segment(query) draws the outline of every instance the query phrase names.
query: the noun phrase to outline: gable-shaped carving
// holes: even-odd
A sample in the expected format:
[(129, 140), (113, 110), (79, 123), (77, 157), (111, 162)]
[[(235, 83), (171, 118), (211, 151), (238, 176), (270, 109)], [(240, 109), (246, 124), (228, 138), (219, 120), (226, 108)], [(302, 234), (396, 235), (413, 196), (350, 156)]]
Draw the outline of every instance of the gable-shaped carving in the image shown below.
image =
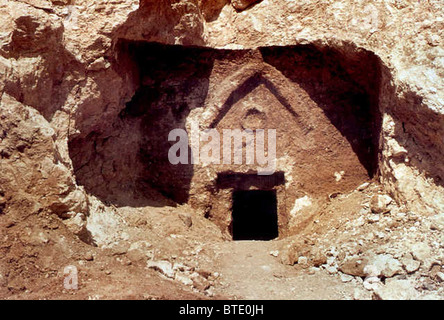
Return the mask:
[[(264, 64), (261, 69), (253, 68), (249, 65), (246, 66), (234, 73), (231, 77), (227, 77), (224, 81), (215, 87), (216, 93), (208, 97), (205, 105), (209, 110), (205, 113), (211, 117), (206, 118), (203, 114), (200, 125), (201, 128), (215, 128), (221, 121), (235, 104), (243, 99), (254, 90), (258, 87), (262, 85), (278, 100), (283, 109), (275, 112), (284, 112), (295, 121), (300, 124), (304, 123), (303, 127), (311, 126), (312, 118), (309, 111), (310, 97), (297, 84), (291, 83), (277, 70)], [(298, 90), (294, 90), (295, 85)], [(230, 87), (230, 91), (225, 89)]]

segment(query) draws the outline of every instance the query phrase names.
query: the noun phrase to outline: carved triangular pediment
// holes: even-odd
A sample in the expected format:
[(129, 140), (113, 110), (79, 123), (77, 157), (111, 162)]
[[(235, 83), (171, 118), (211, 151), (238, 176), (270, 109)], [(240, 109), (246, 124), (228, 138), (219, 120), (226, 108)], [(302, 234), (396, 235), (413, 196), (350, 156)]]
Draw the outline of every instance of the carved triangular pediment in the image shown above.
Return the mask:
[[(299, 122), (303, 119), (305, 125), (310, 122), (310, 117), (307, 107), (303, 100), (310, 100), (309, 96), (300, 88), (294, 91), (294, 87), (298, 84), (291, 83), (287, 78), (274, 68), (269, 67), (265, 67), (260, 70), (253, 70), (247, 66), (246, 67), (227, 79), (219, 86), (223, 92), (217, 92), (207, 101), (206, 105), (210, 105), (208, 114), (212, 115), (208, 118), (204, 120), (204, 128), (216, 128), (234, 106), (245, 98), (260, 86), (266, 88), (284, 110), (288, 117), (294, 121)], [(224, 88), (230, 88), (228, 91)]]

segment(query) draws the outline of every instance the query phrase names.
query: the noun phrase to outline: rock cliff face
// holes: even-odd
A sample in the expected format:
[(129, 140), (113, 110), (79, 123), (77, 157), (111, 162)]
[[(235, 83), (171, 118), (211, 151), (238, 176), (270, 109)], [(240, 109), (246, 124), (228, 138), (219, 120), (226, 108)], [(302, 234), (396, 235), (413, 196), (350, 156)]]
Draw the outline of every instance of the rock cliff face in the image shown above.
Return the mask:
[[(339, 54), (331, 57), (354, 73), (363, 62), (362, 49), (372, 53), (377, 57), (381, 75), (374, 75), (370, 69), (358, 75), (363, 86), (370, 85), (378, 76), (379, 86), (376, 104), (382, 115), (381, 149), (379, 161), (380, 179), (385, 187), (398, 201), (408, 204), (411, 209), (428, 214), (444, 210), (443, 187), (443, 137), (444, 123), (442, 101), (443, 48), (442, 44), (443, 16), (440, 2), (390, 1), (372, 4), (360, 1), (337, 1), (330, 3), (319, 1), (262, 1), (250, 7), (252, 1), (233, 1), (232, 6), (226, 1), (101, 1), (23, 1), (1, 1), (0, 13), (2, 21), (0, 50), (2, 122), (1, 152), (3, 212), (14, 210), (25, 199), (36, 202), (42, 209), (51, 211), (64, 218), (80, 221), (88, 214), (88, 202), (81, 183), (76, 183), (72, 160), (96, 157), (97, 170), (87, 173), (96, 179), (96, 184), (111, 184), (133, 179), (126, 184), (136, 183), (136, 174), (125, 173), (124, 166), (135, 168), (132, 146), (137, 137), (127, 133), (122, 126), (137, 127), (139, 120), (126, 125), (115, 121), (140, 86), (139, 71), (131, 53), (123, 49), (124, 43), (147, 42), (225, 49), (253, 49), (263, 47), (310, 45), (318, 50), (333, 50)], [(82, 139), (93, 145), (87, 153), (77, 155), (75, 145)], [(120, 164), (113, 163), (112, 153), (122, 155)], [(101, 154), (103, 148), (109, 156)]]
[[(169, 204), (158, 192), (177, 201), (174, 169), (162, 173), (162, 167), (152, 155), (163, 146), (156, 133), (165, 133), (174, 123), (186, 129), (193, 121), (203, 121), (216, 115), (224, 100), (224, 90), (236, 90), (248, 73), (263, 70), (264, 74), (279, 74), (289, 81), (285, 90), (301, 86), (305, 94), (315, 93), (308, 100), (324, 106), (324, 112), (333, 124), (329, 137), (338, 143), (337, 151), (353, 149), (355, 153), (345, 160), (345, 185), (338, 189), (325, 187), (326, 196), (335, 191), (346, 191), (373, 177), (378, 178), (382, 186), (398, 203), (419, 214), (429, 215), (444, 212), (444, 100), (443, 91), (444, 61), (443, 34), (444, 26), (442, 1), (328, 1), (162, 0), (93, 0), (0, 0), (0, 167), (0, 218), (11, 216), (19, 220), (44, 212), (56, 215), (64, 220), (69, 229), (86, 242), (94, 242), (87, 228), (88, 218), (98, 206), (91, 203), (98, 200), (118, 206), (140, 206)], [(198, 167), (194, 179), (190, 178), (187, 197), (206, 215), (208, 203), (204, 193), (212, 191), (200, 184), (206, 175), (216, 176)], [(347, 92), (367, 101), (334, 101), (331, 105), (342, 106), (344, 117), (335, 124), (328, 106), (329, 93), (336, 97)], [(292, 204), (315, 189), (308, 175), (301, 194), (292, 194), (288, 200)], [(164, 110), (151, 110), (149, 118), (142, 101), (161, 101)], [(287, 162), (279, 169), (303, 176), (291, 163)], [(363, 128), (361, 132), (345, 132), (350, 121)], [(244, 72), (231, 77), (218, 93), (217, 86), (238, 69)], [(351, 117), (354, 105), (369, 110)], [(252, 116), (251, 122), (260, 121), (260, 111)], [(173, 48), (165, 54), (158, 47)], [(327, 165), (320, 161), (316, 170)], [(302, 128), (309, 131), (309, 124), (305, 123)], [(339, 167), (332, 171), (343, 175)], [(319, 123), (326, 121), (319, 113)]]

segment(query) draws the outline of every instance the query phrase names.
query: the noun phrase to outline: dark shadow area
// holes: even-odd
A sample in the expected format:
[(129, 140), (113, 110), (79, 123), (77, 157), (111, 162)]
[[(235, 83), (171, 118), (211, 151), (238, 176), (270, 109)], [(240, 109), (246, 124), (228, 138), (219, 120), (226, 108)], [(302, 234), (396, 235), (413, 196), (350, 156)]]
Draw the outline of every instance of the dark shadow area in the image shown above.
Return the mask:
[(244, 191), (233, 191), (233, 211), (232, 232), (233, 240), (271, 240), (278, 237), (277, 203), (276, 192), (273, 190), (266, 191), (262, 190), (258, 190)]
[[(413, 92), (407, 92), (403, 98), (398, 98), (396, 106), (388, 111), (395, 121), (395, 136), (399, 145), (406, 149), (407, 153), (391, 159), (395, 164), (404, 163), (408, 155), (409, 164), (415, 167), (429, 179), (438, 186), (444, 187), (444, 161), (440, 160), (444, 158), (444, 115), (430, 109), (424, 104), (422, 97)], [(391, 95), (396, 96), (394, 88), (391, 88)]]
[(326, 48), (320, 49), (311, 44), (302, 46), (276, 47), (260, 48), (264, 61), (279, 70), (283, 75), (303, 88), (324, 112), (331, 122), (349, 142), (360, 161), (372, 178), (378, 171), (379, 140), (382, 122), (382, 118), (379, 108), (379, 92), (381, 75), (379, 59), (373, 54), (363, 50), (353, 50), (349, 57), (334, 49)]
[[(121, 41), (115, 45), (116, 57), (112, 67), (133, 85), (135, 92), (113, 123), (108, 125), (107, 132), (92, 132), (87, 136), (71, 141), (69, 147), (78, 183), (84, 186), (87, 192), (120, 206), (129, 205), (128, 200), (116, 201), (120, 194), (136, 193), (140, 200), (137, 205), (151, 205), (159, 194), (178, 203), (185, 203), (189, 200), (190, 186), (194, 173), (192, 163), (173, 165), (168, 158), (168, 152), (177, 141), (168, 141), (168, 135), (174, 129), (186, 130), (186, 119), (194, 108), (212, 107), (205, 105), (210, 85), (210, 80), (216, 59), (221, 72), (229, 76), (238, 67), (250, 62), (247, 50), (232, 51), (132, 41)], [(310, 45), (304, 46), (261, 48), (263, 61), (278, 70), (288, 79), (299, 85), (322, 110), (331, 122), (349, 142), (360, 161), (371, 177), (375, 175), (378, 169), (379, 139), (382, 119), (379, 110), (379, 85), (380, 72), (377, 58), (366, 51), (352, 52), (348, 58), (331, 49), (320, 49)], [(297, 101), (291, 101), (278, 85), (259, 71), (233, 90), (210, 125), (213, 129), (226, 115), (232, 106), (260, 85), (264, 85), (288, 112), (288, 116), (301, 124), (305, 121), (295, 110)], [(255, 187), (261, 190), (270, 190), (285, 183), (284, 172), (278, 172), (270, 176), (224, 172), (218, 175), (216, 187), (243, 190)], [(188, 146), (188, 160), (192, 157)]]
[(271, 175), (262, 175), (243, 173), (224, 172), (218, 174), (216, 182), (217, 189), (222, 189), (231, 188), (239, 190), (247, 190), (251, 187), (259, 188), (264, 190), (268, 190), (272, 189), (277, 186), (285, 184), (285, 179), (284, 172), (277, 172)]
[(191, 110), (196, 107), (202, 107), (208, 93), (209, 78), (215, 58), (214, 51), (205, 49), (179, 46), (170, 46), (137, 42), (124, 44), (128, 53), (136, 63), (140, 78), (140, 86), (132, 100), (126, 104), (126, 108), (121, 112), (120, 117), (123, 121), (135, 117), (141, 119), (141, 138), (138, 156), (144, 168), (141, 174), (141, 180), (165, 196), (179, 203), (184, 203), (188, 201), (190, 184), (193, 174), (193, 166), (191, 162), (191, 148), (188, 146), (188, 163), (174, 165), (169, 162), (168, 151), (177, 141), (168, 141), (168, 134), (175, 129), (181, 129), (186, 131), (186, 119)]
[(116, 59), (113, 63), (113, 69), (131, 82), (136, 91), (131, 99), (120, 112), (113, 123), (105, 125), (106, 130), (94, 131), (84, 137), (74, 139), (69, 143), (70, 153), (78, 183), (84, 186), (87, 192), (96, 196), (106, 203), (111, 203), (118, 206), (162, 206), (188, 202), (190, 185), (194, 173), (191, 161), (191, 151), (188, 146), (188, 163), (173, 165), (168, 158), (168, 151), (178, 141), (168, 141), (169, 133), (174, 129), (186, 130), (186, 118), (193, 108), (203, 107), (208, 91), (210, 74), (218, 51), (208, 49), (123, 40), (115, 44)]

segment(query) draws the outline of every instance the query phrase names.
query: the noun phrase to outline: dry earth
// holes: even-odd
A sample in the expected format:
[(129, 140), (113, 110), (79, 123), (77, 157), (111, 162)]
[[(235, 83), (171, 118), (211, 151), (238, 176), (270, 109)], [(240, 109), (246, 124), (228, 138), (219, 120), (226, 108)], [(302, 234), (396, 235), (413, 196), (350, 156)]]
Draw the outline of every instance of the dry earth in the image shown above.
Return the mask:
[[(58, 219), (52, 216), (39, 215), (21, 221), (11, 220), (4, 226), (7, 232), (2, 243), (2, 249), (8, 268), (8, 281), (3, 277), (3, 298), (12, 299), (260, 299), (443, 299), (442, 270), (444, 239), (441, 232), (442, 221), (425, 219), (402, 211), (395, 205), (390, 205), (381, 213), (372, 213), (371, 198), (380, 190), (374, 183), (363, 190), (337, 196), (317, 214), (302, 221), (295, 236), (273, 241), (233, 241), (224, 239), (219, 229), (207, 220), (194, 213), (189, 207), (125, 208), (110, 212), (99, 226), (119, 229), (102, 243), (99, 248), (86, 245), (74, 237)], [(64, 290), (64, 266), (76, 266), (79, 272), (79, 290)]]
[[(269, 0), (0, 0), (0, 299), (444, 299), (444, 28), (444, 13), (442, 0), (323, 1)], [(275, 181), (256, 180), (251, 167), (175, 166), (167, 162), (166, 153), (171, 144), (165, 136), (172, 128), (188, 129), (195, 124), (204, 128), (274, 127), (278, 129), (278, 157)], [(279, 240), (267, 241), (231, 241), (233, 192), (259, 189), (276, 194)], [(65, 280), (78, 270), (78, 289), (65, 288)]]

